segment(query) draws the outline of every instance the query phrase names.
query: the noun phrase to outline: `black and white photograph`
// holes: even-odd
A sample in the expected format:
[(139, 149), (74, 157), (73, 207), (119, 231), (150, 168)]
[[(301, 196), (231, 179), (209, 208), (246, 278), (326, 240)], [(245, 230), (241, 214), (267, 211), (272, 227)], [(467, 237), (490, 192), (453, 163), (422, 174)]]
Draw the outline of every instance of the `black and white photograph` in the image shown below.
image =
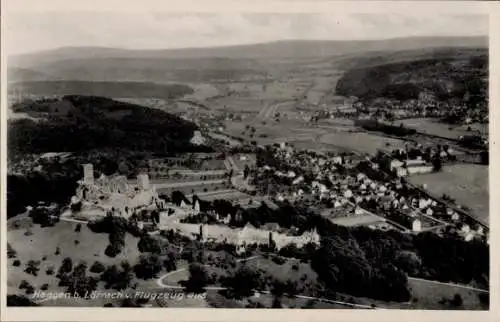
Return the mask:
[(6, 284), (2, 293), (7, 307), (94, 308), (158, 308), (490, 311), (489, 89), (490, 15), (471, 12), (444, 13), (415, 11), (397, 13), (365, 12), (174, 12), (152, 8), (134, 12), (99, 10), (89, 11), (28, 11), (8, 13), (4, 26), (6, 66), (5, 128), (4, 207)]

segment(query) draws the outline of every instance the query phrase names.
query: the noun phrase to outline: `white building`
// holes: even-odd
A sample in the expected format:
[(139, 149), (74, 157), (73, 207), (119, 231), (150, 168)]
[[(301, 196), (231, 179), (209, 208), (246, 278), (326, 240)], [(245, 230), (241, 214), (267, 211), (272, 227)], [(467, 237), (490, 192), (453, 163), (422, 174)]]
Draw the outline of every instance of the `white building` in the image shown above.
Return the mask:
[(419, 219), (415, 219), (412, 224), (412, 230), (415, 232), (421, 232), (422, 228), (422, 224), (420, 220)]
[(137, 185), (140, 190), (148, 190), (150, 189), (149, 178), (147, 174), (139, 174), (137, 177)]

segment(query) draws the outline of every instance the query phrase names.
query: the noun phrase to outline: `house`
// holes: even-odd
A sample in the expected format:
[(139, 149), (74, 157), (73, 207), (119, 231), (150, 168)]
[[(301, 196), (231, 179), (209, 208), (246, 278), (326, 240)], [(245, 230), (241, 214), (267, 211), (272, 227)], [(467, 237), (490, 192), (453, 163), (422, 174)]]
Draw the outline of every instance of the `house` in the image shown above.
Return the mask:
[(336, 156), (332, 158), (332, 162), (335, 164), (342, 164), (342, 160), (343, 161), (341, 156)]
[(403, 167), (404, 163), (402, 161), (395, 159), (390, 162), (390, 170), (392, 171), (399, 168)]
[(432, 172), (434, 168), (430, 165), (424, 164), (424, 165), (407, 166), (407, 171), (409, 175), (420, 174), (430, 173)]

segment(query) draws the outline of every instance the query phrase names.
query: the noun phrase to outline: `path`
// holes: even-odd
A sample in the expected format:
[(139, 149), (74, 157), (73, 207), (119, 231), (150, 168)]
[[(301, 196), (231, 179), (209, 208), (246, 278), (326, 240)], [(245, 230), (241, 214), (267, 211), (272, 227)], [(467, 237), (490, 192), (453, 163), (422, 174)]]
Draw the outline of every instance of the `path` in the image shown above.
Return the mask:
[(409, 280), (421, 281), (424, 282), (441, 285), (447, 286), (456, 287), (464, 289), (486, 293), (489, 293), (489, 290), (482, 289), (473, 287), (471, 286), (458, 284), (446, 282), (441, 282), (432, 280), (428, 280), (420, 278), (412, 277), (408, 277)]
[[(323, 298), (314, 297), (310, 296), (302, 295), (295, 295), (294, 297), (303, 299), (314, 300), (329, 303), (343, 305), (355, 308), (366, 309), (376, 309), (367, 305), (355, 304)], [(183, 290), (184, 287), (177, 285), (168, 285), (163, 282), (163, 279), (180, 272), (186, 271), (188, 268), (181, 268), (163, 275), (156, 280), (157, 285), (162, 288), (172, 289), (179, 290)], [(208, 286), (203, 289), (210, 291), (218, 291), (227, 289), (226, 287), (214, 286)], [(261, 257), (257, 255), (248, 258), (240, 259), (236, 260), (237, 263), (254, 259)], [(271, 291), (258, 291), (258, 293), (263, 294), (271, 294)]]

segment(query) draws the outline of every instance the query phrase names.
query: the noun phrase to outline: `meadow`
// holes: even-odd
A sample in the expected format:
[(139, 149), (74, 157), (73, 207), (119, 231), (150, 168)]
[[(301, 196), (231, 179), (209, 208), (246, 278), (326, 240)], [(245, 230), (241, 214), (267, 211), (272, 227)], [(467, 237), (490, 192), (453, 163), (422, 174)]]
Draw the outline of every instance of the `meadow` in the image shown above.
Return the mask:
[[(52, 227), (42, 227), (35, 225), (28, 228), (24, 225), (17, 229), (14, 223), (19, 221), (30, 222), (30, 219), (21, 217), (10, 218), (7, 234), (7, 241), (17, 253), (16, 258), (8, 259), (8, 267), (7, 290), (8, 294), (22, 294), (19, 286), (24, 279), (39, 290), (43, 284), (48, 284), (47, 292), (60, 292), (65, 290), (57, 285), (59, 281), (55, 276), (64, 258), (72, 258), (74, 266), (83, 261), (90, 267), (97, 260), (106, 266), (111, 265), (118, 265), (125, 260), (134, 265), (140, 254), (137, 248), (138, 238), (126, 233), (124, 249), (114, 259), (105, 255), (105, 248), (109, 243), (107, 234), (100, 234), (94, 233), (83, 223), (79, 232), (74, 231), (78, 223), (62, 221)], [(41, 261), (37, 276), (27, 274), (24, 269), (29, 260)], [(12, 266), (15, 260), (20, 260), (20, 267)], [(45, 272), (51, 267), (55, 274), (49, 275)], [(61, 253), (56, 254), (57, 247)]]
[[(417, 118), (413, 119), (398, 120), (394, 123), (397, 125), (403, 124), (406, 127), (414, 129), (422, 133), (439, 136), (451, 139), (459, 139), (460, 136), (475, 134), (488, 134), (489, 132), (488, 124), (476, 124), (478, 123), (467, 125), (454, 125), (444, 124), (440, 122), (436, 119), (430, 118)], [(467, 131), (468, 127), (470, 127), (472, 131)]]
[(431, 192), (440, 196), (446, 194), (457, 200), (456, 203), (467, 206), (478, 219), (486, 223), (489, 221), (489, 195), (488, 166), (468, 164), (458, 164), (443, 167), (441, 172), (412, 176), (408, 178), (413, 184), (421, 185), (426, 184), (426, 188)]
[(372, 155), (376, 154), (378, 150), (391, 150), (404, 147), (404, 142), (406, 141), (376, 135), (374, 134), (359, 132), (344, 132), (326, 134), (320, 137), (319, 141), (322, 143), (327, 143), (342, 148), (348, 149), (360, 153), (366, 153)]

